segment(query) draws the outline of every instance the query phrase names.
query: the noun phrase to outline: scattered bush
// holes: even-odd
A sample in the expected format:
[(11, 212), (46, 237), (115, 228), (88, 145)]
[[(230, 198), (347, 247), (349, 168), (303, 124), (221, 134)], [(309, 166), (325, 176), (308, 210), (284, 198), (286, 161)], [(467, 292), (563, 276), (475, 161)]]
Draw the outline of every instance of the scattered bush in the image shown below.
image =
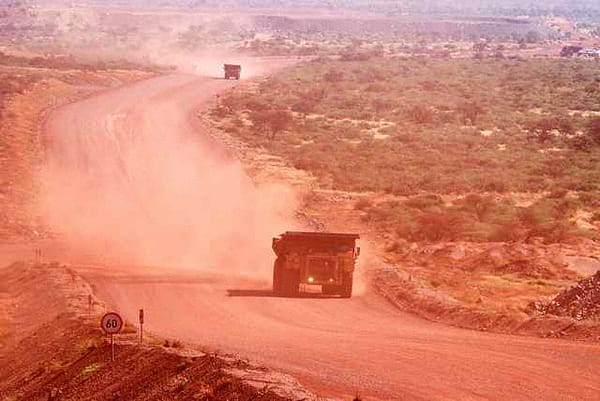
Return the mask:
[(434, 114), (431, 108), (421, 105), (416, 105), (407, 110), (408, 115), (412, 120), (412, 121), (418, 124), (424, 124), (433, 122)]
[(505, 193), (507, 190), (506, 185), (503, 181), (499, 180), (495, 180), (493, 179), (488, 182), (484, 184), (483, 189), (487, 192)]
[(478, 119), (484, 112), (483, 108), (475, 102), (468, 102), (470, 103), (465, 103), (461, 105), (458, 109), (460, 114), (463, 125), (475, 125)]
[(588, 127), (587, 134), (590, 138), (596, 145), (600, 145), (600, 118), (594, 118), (589, 122)]
[[(366, 220), (393, 226), (399, 237), (414, 240), (428, 240), (434, 238), (470, 238), (475, 240), (522, 239), (536, 232), (561, 238), (574, 232), (572, 227), (555, 224), (572, 212), (572, 205), (559, 203), (568, 199), (565, 191), (578, 191), (582, 208), (598, 204), (600, 173), (597, 164), (598, 119), (589, 120), (581, 114), (566, 115), (568, 110), (598, 110), (598, 98), (588, 96), (584, 89), (598, 75), (592, 64), (575, 60), (527, 60), (517, 63), (512, 60), (458, 60), (379, 58), (366, 61), (339, 61), (323, 59), (292, 68), (288, 73), (261, 83), (256, 92), (233, 91), (230, 102), (234, 110), (248, 110), (253, 127), (241, 127), (237, 135), (256, 146), (264, 146), (271, 152), (285, 158), (294, 166), (312, 172), (323, 187), (352, 191), (374, 191), (409, 197), (402, 205), (372, 205), (360, 200), (355, 206)], [(526, 210), (483, 193), (504, 194), (512, 191), (521, 192), (555, 191), (546, 201)], [(324, 114), (316, 118), (304, 118), (296, 124), (282, 116), (282, 125), (270, 127), (271, 105), (292, 104), (295, 112)], [(474, 194), (449, 206), (434, 196), (418, 195), (423, 193)], [(458, 231), (439, 231), (434, 223), (457, 222)], [(373, 139), (374, 130), (391, 136), (385, 139)], [(383, 127), (381, 121), (394, 123)]]
[(444, 240), (448, 241), (455, 240), (460, 238), (464, 221), (458, 215), (441, 212), (428, 212), (428, 213), (418, 216), (417, 220), (419, 224), (419, 239), (435, 242)]
[(373, 206), (373, 202), (371, 199), (367, 198), (361, 198), (355, 203), (354, 208), (357, 210), (365, 210)]
[(293, 119), (291, 115), (287, 110), (281, 109), (275, 109), (273, 110), (265, 110), (253, 111), (250, 115), (250, 119), (258, 131), (262, 131), (269, 140), (274, 140), (277, 134), (284, 130), (286, 128), (292, 123)]
[(543, 118), (525, 123), (525, 127), (530, 133), (529, 139), (535, 139), (543, 144), (552, 139), (554, 132), (561, 135), (571, 135), (574, 131), (574, 127), (570, 120), (563, 118), (550, 117), (552, 118)]

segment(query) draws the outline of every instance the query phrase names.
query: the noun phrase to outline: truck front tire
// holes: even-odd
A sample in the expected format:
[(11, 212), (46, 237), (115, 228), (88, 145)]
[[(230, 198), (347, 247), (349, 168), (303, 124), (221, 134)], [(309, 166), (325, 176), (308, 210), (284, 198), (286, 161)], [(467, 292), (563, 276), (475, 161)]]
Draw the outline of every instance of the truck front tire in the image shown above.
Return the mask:
[(293, 297), (298, 296), (299, 292), (299, 271), (289, 269), (285, 269), (285, 263), (278, 258), (277, 258), (274, 264), (273, 273), (273, 292), (276, 296)]
[(322, 285), (322, 294), (325, 295), (335, 295), (339, 294), (340, 290), (340, 286), (332, 285)]
[(282, 284), (283, 290), (283, 295), (289, 297), (297, 297), (299, 294), (300, 274), (298, 270), (284, 269)]
[(340, 290), (340, 296), (343, 298), (349, 298), (352, 296), (353, 282), (353, 274), (354, 273), (350, 272), (348, 273), (344, 273), (342, 279), (342, 284)]

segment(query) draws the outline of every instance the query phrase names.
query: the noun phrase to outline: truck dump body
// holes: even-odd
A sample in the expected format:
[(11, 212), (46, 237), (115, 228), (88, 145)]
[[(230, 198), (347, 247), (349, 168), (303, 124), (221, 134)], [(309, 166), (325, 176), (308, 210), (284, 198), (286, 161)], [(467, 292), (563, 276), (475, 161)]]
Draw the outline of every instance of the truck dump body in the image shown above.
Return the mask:
[(284, 253), (290, 250), (306, 250), (337, 251), (354, 250), (356, 240), (360, 238), (358, 234), (331, 233), (309, 232), (286, 232), (279, 237), (273, 239), (273, 249), (276, 254)]
[(241, 65), (225, 64), (224, 65), (224, 78), (227, 79), (234, 78), (239, 80), (241, 75)]
[(272, 248), (277, 256), (274, 267), (273, 284), (275, 292), (281, 295), (296, 295), (300, 284), (321, 285), (322, 293), (330, 295), (337, 294), (346, 297), (351, 296), (352, 286), (352, 277), (359, 250), (355, 243), (359, 238), (359, 234), (308, 232), (286, 232), (277, 237), (273, 238)]

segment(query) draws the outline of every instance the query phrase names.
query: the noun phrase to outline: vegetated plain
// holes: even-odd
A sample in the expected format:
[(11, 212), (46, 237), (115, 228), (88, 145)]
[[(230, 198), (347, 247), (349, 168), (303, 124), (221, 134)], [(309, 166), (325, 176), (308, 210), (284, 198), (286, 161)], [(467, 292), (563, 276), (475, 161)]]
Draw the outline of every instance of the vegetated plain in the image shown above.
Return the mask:
[[(445, 291), (462, 302), (497, 309), (527, 310), (529, 301), (556, 293), (578, 277), (560, 261), (560, 244), (594, 244), (598, 237), (600, 194), (600, 76), (596, 60), (555, 59), (504, 59), (499, 56), (481, 59), (447, 59), (358, 56), (314, 60), (257, 83), (234, 90), (217, 104), (211, 115), (230, 135), (285, 159), (291, 166), (308, 171), (317, 178), (320, 188), (355, 193), (354, 209), (365, 225), (374, 226), (387, 238), (386, 254), (432, 286)], [(446, 243), (460, 244), (457, 256), (421, 255), (428, 246), (433, 253)]]

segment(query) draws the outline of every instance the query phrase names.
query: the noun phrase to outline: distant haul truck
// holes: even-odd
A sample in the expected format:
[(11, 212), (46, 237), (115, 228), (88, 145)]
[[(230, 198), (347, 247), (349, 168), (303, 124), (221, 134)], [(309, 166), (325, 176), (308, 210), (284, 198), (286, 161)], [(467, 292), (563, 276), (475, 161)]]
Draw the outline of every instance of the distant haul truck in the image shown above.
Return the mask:
[(239, 80), (241, 75), (241, 65), (228, 64), (224, 64), (224, 78), (228, 80), (228, 79), (233, 78)]
[(288, 231), (273, 239), (272, 247), (277, 257), (274, 264), (273, 275), (273, 289), (275, 294), (281, 296), (298, 296), (300, 284), (321, 285), (322, 293), (326, 295), (339, 295), (344, 298), (352, 297), (353, 273), (361, 249), (355, 245), (359, 238), (359, 234), (308, 232), (292, 232)]

